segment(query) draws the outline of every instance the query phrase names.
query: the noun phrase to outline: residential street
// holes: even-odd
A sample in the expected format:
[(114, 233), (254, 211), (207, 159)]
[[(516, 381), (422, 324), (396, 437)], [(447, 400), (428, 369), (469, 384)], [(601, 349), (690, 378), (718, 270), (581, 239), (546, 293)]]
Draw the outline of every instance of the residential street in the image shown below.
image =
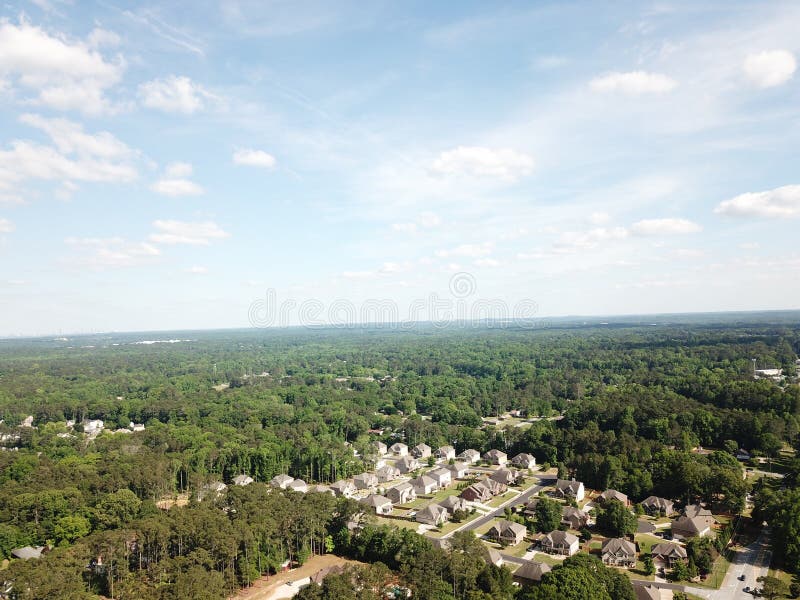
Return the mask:
[[(756, 578), (767, 575), (771, 558), (771, 550), (769, 546), (769, 532), (767, 528), (755, 542), (740, 551), (733, 553), (730, 566), (726, 574), (722, 584), (718, 590), (711, 590), (678, 584), (664, 583), (652, 583), (655, 587), (684, 591), (709, 600), (752, 600), (755, 596), (742, 590), (747, 586), (751, 588), (758, 586)], [(746, 575), (744, 582), (738, 579), (742, 574)], [(634, 580), (634, 584), (640, 583)], [(644, 584), (650, 582), (640, 582)]]
[(537, 494), (547, 486), (552, 484), (553, 479), (540, 479), (538, 483), (533, 485), (520, 494), (510, 499), (495, 509), (483, 516), (475, 519), (442, 536), (442, 539), (448, 538), (458, 531), (467, 530), (475, 530), (493, 519), (503, 515), (504, 511), (507, 507), (526, 504), (531, 498)]

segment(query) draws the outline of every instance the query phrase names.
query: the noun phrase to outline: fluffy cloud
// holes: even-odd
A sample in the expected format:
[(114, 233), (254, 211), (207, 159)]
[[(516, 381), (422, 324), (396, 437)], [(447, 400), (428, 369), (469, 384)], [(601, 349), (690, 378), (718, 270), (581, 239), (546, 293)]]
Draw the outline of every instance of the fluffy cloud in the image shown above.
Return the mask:
[(238, 165), (251, 166), (269, 169), (273, 169), (276, 165), (276, 161), (275, 157), (262, 150), (244, 149), (240, 149), (233, 153), (233, 162)]
[(35, 115), (22, 115), (20, 121), (43, 130), (53, 141), (54, 147), (25, 140), (13, 140), (8, 150), (0, 150), (0, 190), (18, 190), (19, 185), (28, 180), (61, 181), (65, 189), (75, 189), (74, 182), (131, 182), (139, 176), (132, 160), (138, 154), (108, 132), (87, 134), (80, 125), (64, 119), (48, 119)]
[(605, 242), (625, 240), (629, 234), (628, 230), (623, 227), (608, 228), (601, 227), (581, 232), (572, 231), (561, 234), (555, 243), (554, 248), (556, 252), (572, 252), (578, 250), (582, 250), (593, 249)]
[(185, 114), (191, 114), (204, 108), (208, 99), (212, 97), (204, 88), (187, 77), (172, 75), (162, 79), (156, 79), (139, 85), (138, 94), (141, 102), (145, 107), (161, 110), (167, 112), (177, 112)]
[(173, 245), (177, 244), (198, 245), (208, 245), (214, 240), (227, 238), (231, 235), (223, 230), (214, 221), (194, 222), (189, 222), (173, 220), (158, 220), (153, 223), (156, 232), (150, 235), (149, 240), (155, 243)]
[(195, 195), (200, 195), (204, 193), (204, 189), (198, 184), (187, 178), (192, 175), (193, 169), (191, 164), (183, 162), (176, 162), (167, 166), (164, 173), (164, 177), (151, 185), (151, 190), (159, 194), (173, 197)]
[(157, 247), (147, 242), (130, 242), (118, 237), (104, 238), (73, 238), (65, 239), (65, 244), (85, 249), (84, 253), (72, 258), (67, 261), (76, 266), (89, 267), (95, 269), (120, 268), (137, 266), (150, 263), (161, 254)]
[(486, 242), (479, 244), (462, 244), (453, 248), (444, 250), (440, 250), (436, 252), (436, 256), (441, 258), (456, 257), (469, 257), (474, 258), (483, 257), (491, 254), (494, 245), (490, 242)]
[(89, 134), (84, 131), (81, 125), (65, 119), (49, 119), (33, 114), (24, 114), (18, 119), (23, 123), (44, 131), (52, 140), (59, 151), (67, 154), (74, 153), (82, 156), (97, 157), (110, 159), (125, 158), (135, 154), (129, 147), (108, 132), (100, 132), (96, 134)]
[(415, 233), (420, 228), (428, 229), (438, 227), (441, 223), (441, 218), (436, 214), (430, 211), (426, 211), (419, 214), (416, 222), (396, 223), (392, 224), (392, 228), (396, 231), (406, 233)]
[(760, 88), (766, 88), (778, 86), (788, 81), (793, 75), (797, 66), (796, 60), (792, 53), (785, 50), (770, 50), (748, 55), (743, 64), (743, 68), (745, 75), (750, 82)]
[(615, 72), (597, 77), (590, 82), (589, 86), (593, 91), (605, 93), (612, 92), (618, 92), (632, 95), (665, 93), (673, 90), (677, 86), (677, 82), (666, 75), (641, 71)]
[(120, 80), (124, 69), (124, 62), (120, 57), (114, 62), (107, 61), (95, 48), (98, 41), (97, 36), (87, 42), (51, 35), (42, 29), (23, 22), (18, 25), (0, 21), (0, 75), (8, 76), (11, 82), (36, 94), (30, 101), (61, 110), (76, 110), (89, 114), (112, 112), (114, 108), (104, 94)]
[(208, 268), (201, 266), (193, 266), (185, 270), (186, 273), (197, 275), (203, 275), (208, 273)]
[(534, 160), (531, 156), (511, 149), (497, 149), (475, 146), (461, 146), (451, 150), (442, 152), (432, 165), (432, 171), (444, 175), (463, 175), (494, 178), (512, 181), (532, 173), (535, 165)]
[(10, 233), (14, 231), (14, 226), (9, 220), (4, 218), (0, 218), (0, 233)]
[(631, 226), (631, 232), (636, 235), (643, 236), (678, 235), (696, 233), (702, 231), (702, 227), (698, 224), (686, 219), (678, 218), (665, 218), (661, 219), (649, 219), (638, 221)]
[(745, 193), (720, 203), (715, 209), (715, 213), (728, 216), (741, 217), (788, 218), (800, 216), (800, 185), (788, 185), (781, 187), (761, 192)]

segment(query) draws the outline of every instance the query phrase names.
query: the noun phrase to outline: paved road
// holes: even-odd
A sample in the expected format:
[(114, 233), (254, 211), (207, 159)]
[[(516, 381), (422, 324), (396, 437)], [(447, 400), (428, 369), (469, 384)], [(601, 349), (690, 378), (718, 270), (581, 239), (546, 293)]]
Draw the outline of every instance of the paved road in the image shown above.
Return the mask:
[[(752, 588), (758, 585), (756, 581), (758, 577), (767, 575), (771, 558), (771, 550), (769, 544), (769, 530), (765, 530), (754, 543), (738, 552), (733, 553), (730, 566), (718, 590), (710, 590), (679, 584), (650, 582), (634, 580), (634, 585), (644, 585), (648, 583), (660, 588), (684, 591), (709, 600), (753, 600), (754, 596), (742, 590), (746, 586)], [(738, 579), (742, 574), (746, 575), (744, 582)]]
[[(768, 574), (769, 566), (771, 559), (771, 549), (769, 545), (769, 533), (766, 529), (753, 544), (734, 554), (731, 565), (727, 572), (719, 591), (717, 599), (746, 600), (752, 600), (753, 596), (743, 591), (744, 586), (754, 587), (761, 586), (756, 582), (757, 578)], [(744, 582), (737, 579), (744, 574)]]
[(540, 479), (538, 484), (533, 485), (518, 495), (505, 502), (495, 509), (485, 515), (468, 522), (452, 531), (442, 536), (442, 539), (448, 538), (458, 531), (467, 530), (475, 530), (493, 519), (503, 515), (506, 508), (519, 505), (525, 505), (530, 499), (541, 491), (548, 485), (552, 485), (555, 479)]

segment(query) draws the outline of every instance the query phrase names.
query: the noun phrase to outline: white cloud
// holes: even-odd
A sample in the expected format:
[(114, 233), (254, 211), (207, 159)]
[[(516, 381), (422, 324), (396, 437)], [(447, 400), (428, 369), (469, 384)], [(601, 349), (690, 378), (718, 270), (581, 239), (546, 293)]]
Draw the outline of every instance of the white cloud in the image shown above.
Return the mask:
[(181, 178), (190, 177), (193, 172), (193, 167), (190, 163), (182, 162), (173, 162), (166, 166), (164, 173), (167, 178)]
[(208, 273), (208, 268), (201, 266), (193, 266), (185, 270), (186, 273), (198, 275), (203, 275)]
[(429, 211), (425, 211), (420, 214), (418, 218), (418, 222), (421, 227), (428, 228), (438, 227), (441, 223), (441, 219), (438, 215), (434, 213)]
[(611, 218), (609, 214), (604, 212), (593, 212), (589, 217), (589, 221), (594, 225), (601, 226), (599, 225), (604, 225), (610, 222)]
[(31, 102), (62, 110), (76, 110), (89, 114), (113, 112), (114, 108), (104, 94), (120, 80), (124, 69), (124, 62), (120, 57), (113, 63), (108, 61), (88, 43), (77, 40), (71, 40), (61, 35), (52, 35), (39, 28), (24, 22), (16, 25), (0, 20), (0, 75), (11, 76), (12, 82), (37, 94)]
[(562, 233), (557, 241), (555, 242), (554, 247), (557, 252), (571, 252), (577, 250), (593, 249), (605, 242), (619, 241), (627, 238), (629, 234), (626, 228), (621, 227), (609, 228), (602, 227), (582, 232), (571, 231)]
[(419, 228), (428, 229), (438, 227), (441, 223), (441, 218), (436, 214), (429, 211), (425, 211), (420, 214), (415, 222), (396, 223), (392, 224), (392, 229), (399, 232), (406, 233), (415, 233)]
[(759, 192), (745, 193), (720, 203), (715, 209), (715, 213), (728, 216), (741, 217), (788, 218), (800, 216), (800, 185), (788, 185), (770, 190)]
[(191, 176), (193, 172), (193, 168), (190, 163), (180, 162), (177, 162), (168, 164), (164, 172), (164, 177), (151, 185), (151, 190), (157, 193), (168, 196), (174, 197), (196, 195), (202, 195), (204, 191), (203, 187), (187, 178)]
[(617, 92), (633, 95), (653, 93), (664, 93), (672, 91), (677, 85), (676, 81), (666, 75), (641, 71), (615, 72), (594, 78), (589, 85), (593, 91), (602, 93)]
[(89, 134), (85, 132), (80, 124), (64, 119), (48, 119), (39, 115), (31, 114), (24, 114), (18, 119), (23, 123), (44, 131), (53, 141), (59, 151), (68, 154), (73, 153), (83, 156), (101, 157), (111, 159), (128, 157), (135, 154), (130, 148), (111, 134), (105, 131), (94, 134)]
[(774, 87), (787, 82), (793, 75), (797, 67), (797, 63), (793, 54), (785, 50), (770, 50), (751, 54), (747, 56), (743, 64), (743, 68), (745, 75), (750, 82), (760, 88)]
[(187, 114), (191, 114), (205, 108), (206, 101), (213, 96), (200, 85), (192, 81), (189, 77), (172, 75), (162, 79), (157, 79), (140, 84), (138, 91), (140, 100), (144, 106), (168, 112), (177, 112)]
[(245, 149), (241, 149), (234, 152), (233, 157), (233, 162), (238, 165), (251, 166), (272, 169), (276, 166), (276, 161), (275, 157), (262, 150)]
[(444, 175), (463, 175), (494, 178), (512, 181), (532, 173), (535, 165), (534, 160), (531, 156), (511, 149), (503, 148), (497, 149), (475, 146), (460, 146), (451, 150), (442, 152), (432, 165), (432, 171)]
[(35, 115), (23, 115), (19, 120), (42, 130), (50, 136), (55, 146), (48, 146), (25, 140), (13, 140), (8, 150), (0, 150), (0, 191), (9, 190), (18, 193), (20, 184), (28, 180), (40, 180), (59, 181), (68, 189), (74, 181), (99, 182), (130, 182), (138, 177), (137, 169), (131, 160), (138, 154), (108, 132), (93, 134), (85, 133), (80, 125), (64, 119), (48, 119)]
[(214, 221), (194, 222), (189, 222), (173, 220), (157, 220), (152, 224), (157, 231), (149, 236), (150, 242), (173, 245), (177, 244), (198, 245), (208, 245), (214, 240), (227, 238), (231, 234), (221, 229)]
[(4, 218), (0, 218), (0, 233), (9, 233), (13, 232), (15, 228), (12, 222)]
[(155, 192), (162, 195), (174, 197), (198, 195), (202, 195), (205, 191), (201, 186), (194, 182), (186, 179), (162, 179), (152, 184), (151, 189)]
[(116, 47), (121, 43), (121, 39), (119, 35), (112, 31), (111, 31), (96, 27), (96, 28), (91, 31), (87, 39), (87, 42), (90, 47), (96, 49), (104, 46), (109, 47)]
[(752, 250), (759, 249), (761, 245), (757, 242), (748, 242), (739, 244), (740, 249), (748, 250)]
[(698, 224), (686, 219), (678, 218), (665, 218), (661, 219), (647, 219), (636, 222), (631, 227), (631, 232), (636, 235), (643, 236), (678, 235), (696, 233), (702, 231), (702, 227)]
[(417, 231), (418, 227), (416, 223), (392, 223), (392, 229), (399, 232), (404, 233), (414, 233)]
[(89, 249), (85, 253), (66, 260), (70, 264), (77, 266), (89, 267), (95, 269), (120, 268), (137, 266), (150, 263), (162, 253), (156, 246), (146, 242), (130, 242), (120, 237), (100, 238), (70, 238), (65, 239), (65, 243), (71, 246)]
[(476, 266), (481, 267), (489, 267), (491, 268), (500, 266), (502, 263), (496, 259), (488, 258), (480, 258), (482, 259), (477, 259), (472, 263)]
[(436, 256), (441, 258), (454, 257), (469, 257), (474, 258), (486, 256), (492, 252), (493, 246), (492, 242), (487, 242), (479, 244), (462, 244), (450, 249), (436, 251)]

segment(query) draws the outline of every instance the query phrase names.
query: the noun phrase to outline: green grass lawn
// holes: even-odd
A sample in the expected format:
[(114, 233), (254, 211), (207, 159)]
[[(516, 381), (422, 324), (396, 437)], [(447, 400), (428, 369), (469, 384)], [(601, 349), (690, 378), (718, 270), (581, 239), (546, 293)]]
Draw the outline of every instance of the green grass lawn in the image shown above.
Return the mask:
[(455, 530), (469, 522), (481, 516), (478, 512), (469, 515), (466, 519), (458, 523), (450, 521), (446, 523), (442, 526), (441, 531), (437, 531), (431, 532), (431, 537), (440, 537), (449, 533), (454, 530)]
[(503, 494), (494, 498), (490, 502), (486, 503), (488, 507), (496, 508), (500, 506), (510, 499), (516, 497), (518, 494), (512, 491), (508, 491)]
[(719, 588), (730, 565), (730, 563), (724, 555), (720, 555), (715, 562), (712, 571), (706, 579), (705, 581), (696, 582), (692, 582), (691, 585), (711, 589), (717, 589)]

